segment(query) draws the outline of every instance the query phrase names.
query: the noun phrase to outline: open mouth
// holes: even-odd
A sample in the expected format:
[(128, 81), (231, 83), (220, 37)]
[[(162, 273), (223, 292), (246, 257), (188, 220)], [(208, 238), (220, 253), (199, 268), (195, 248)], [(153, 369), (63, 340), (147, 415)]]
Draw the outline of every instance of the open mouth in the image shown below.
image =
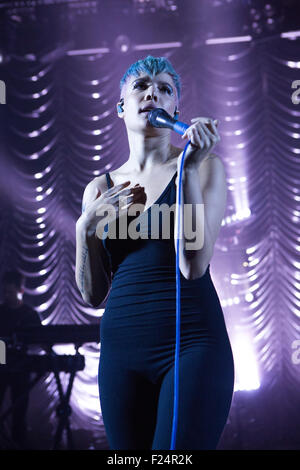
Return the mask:
[(154, 109), (157, 109), (155, 108), (146, 108), (142, 110), (140, 110), (140, 113), (147, 113)]

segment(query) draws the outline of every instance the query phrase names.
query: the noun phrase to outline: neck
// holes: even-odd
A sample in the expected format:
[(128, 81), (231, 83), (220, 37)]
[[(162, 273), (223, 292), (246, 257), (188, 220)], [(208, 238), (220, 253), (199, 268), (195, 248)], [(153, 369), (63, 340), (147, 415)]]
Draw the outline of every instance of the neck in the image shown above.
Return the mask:
[(151, 171), (154, 166), (160, 165), (166, 163), (171, 157), (173, 153), (173, 147), (170, 142), (170, 132), (162, 134), (164, 135), (148, 136), (134, 132), (132, 134), (129, 130), (128, 135), (130, 153), (129, 158), (126, 164), (129, 172), (131, 169), (140, 173)]

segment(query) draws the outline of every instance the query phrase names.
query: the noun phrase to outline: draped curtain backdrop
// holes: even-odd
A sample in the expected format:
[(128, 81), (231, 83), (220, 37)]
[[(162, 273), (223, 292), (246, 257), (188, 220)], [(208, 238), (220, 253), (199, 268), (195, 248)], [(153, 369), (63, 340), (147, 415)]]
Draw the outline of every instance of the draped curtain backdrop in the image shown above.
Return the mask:
[[(119, 80), (131, 63), (149, 54), (168, 57), (183, 80), (179, 119), (189, 124), (192, 117), (207, 116), (219, 119), (221, 141), (215, 149), (226, 166), (228, 193), (227, 208), (211, 263), (211, 274), (222, 304), (235, 362), (235, 391), (230, 415), (219, 446), (223, 449), (300, 448), (299, 388), (300, 366), (296, 350), (300, 337), (300, 262), (299, 258), (300, 182), (299, 165), (300, 143), (300, 106), (292, 103), (292, 81), (300, 79), (299, 40), (273, 39), (267, 41), (141, 51), (124, 54), (115, 52), (76, 56), (68, 55), (55, 59), (55, 50), (44, 60), (14, 55), (8, 63), (1, 66), (7, 85), (7, 104), (1, 107), (2, 133), (1, 156), (1, 226), (0, 251), (1, 271), (16, 266), (26, 275), (25, 301), (37, 310), (44, 325), (67, 323), (84, 324), (99, 323), (105, 304), (94, 310), (83, 302), (75, 283), (75, 224), (80, 215), (82, 194), (87, 183), (97, 176), (119, 167), (130, 156), (124, 122), (117, 117), (116, 104), (119, 99)], [(87, 367), (76, 375), (71, 400), (72, 409), (71, 424), (75, 432), (90, 436), (77, 445), (108, 449), (98, 396), (97, 369), (101, 345), (87, 344), (79, 349), (85, 356)], [(51, 372), (31, 392), (29, 420), (37, 448), (56, 425), (55, 410), (58, 398), (54, 376)], [(56, 353), (72, 353), (73, 346), (54, 346)], [(174, 145), (183, 146), (179, 136), (172, 135)]]

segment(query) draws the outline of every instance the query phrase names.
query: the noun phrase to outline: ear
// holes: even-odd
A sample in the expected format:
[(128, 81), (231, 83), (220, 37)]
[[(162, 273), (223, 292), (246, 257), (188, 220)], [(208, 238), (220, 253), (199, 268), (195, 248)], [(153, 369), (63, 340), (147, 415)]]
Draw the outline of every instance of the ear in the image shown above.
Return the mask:
[(124, 99), (121, 99), (117, 104), (117, 109), (118, 117), (123, 118), (124, 116), (124, 111), (123, 107), (124, 103)]

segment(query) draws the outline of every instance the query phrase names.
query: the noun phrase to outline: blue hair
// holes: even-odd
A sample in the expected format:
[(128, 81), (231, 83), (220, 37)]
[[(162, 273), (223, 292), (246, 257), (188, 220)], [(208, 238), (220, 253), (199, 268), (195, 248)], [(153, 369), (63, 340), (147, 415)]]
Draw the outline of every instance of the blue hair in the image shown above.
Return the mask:
[(120, 82), (120, 89), (121, 91), (126, 82), (130, 76), (135, 76), (137, 77), (144, 72), (150, 75), (154, 76), (162, 72), (168, 73), (172, 78), (177, 90), (179, 100), (181, 92), (181, 80), (179, 75), (177, 74), (169, 60), (163, 57), (154, 57), (149, 55), (145, 58), (139, 60), (131, 65), (127, 70), (123, 76)]

